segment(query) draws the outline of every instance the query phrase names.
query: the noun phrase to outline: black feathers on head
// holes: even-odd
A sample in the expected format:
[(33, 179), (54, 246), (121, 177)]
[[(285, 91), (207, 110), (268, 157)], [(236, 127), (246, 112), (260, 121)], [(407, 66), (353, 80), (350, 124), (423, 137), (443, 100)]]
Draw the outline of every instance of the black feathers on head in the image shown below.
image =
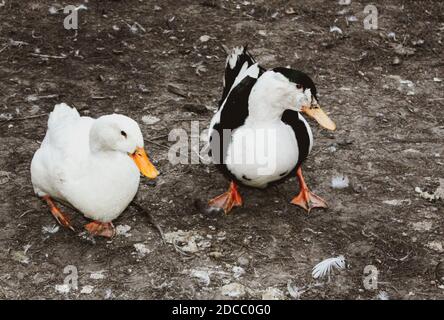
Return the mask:
[(310, 89), (312, 94), (316, 99), (317, 101), (317, 90), (314, 83), (310, 77), (306, 74), (304, 72), (288, 68), (280, 67), (276, 68), (274, 68), (273, 71), (278, 72), (282, 74), (292, 82), (303, 86), (305, 92), (306, 89)]

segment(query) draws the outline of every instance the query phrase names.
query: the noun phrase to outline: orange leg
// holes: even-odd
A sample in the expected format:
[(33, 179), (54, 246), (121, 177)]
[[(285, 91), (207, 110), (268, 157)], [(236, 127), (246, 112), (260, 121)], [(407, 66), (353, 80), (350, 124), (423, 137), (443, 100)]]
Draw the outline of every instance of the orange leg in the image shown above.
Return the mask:
[(109, 238), (113, 238), (115, 236), (116, 232), (114, 226), (111, 222), (105, 223), (103, 223), (98, 221), (94, 221), (90, 223), (86, 225), (85, 224), (85, 229), (93, 235), (96, 236), (101, 236)]
[(323, 199), (316, 195), (310, 192), (308, 188), (302, 175), (301, 166), (297, 170), (297, 176), (299, 181), (300, 189), (300, 193), (292, 199), (291, 203), (299, 206), (306, 210), (309, 213), (311, 209), (316, 208), (328, 208), (327, 203)]
[(70, 218), (63, 213), (59, 210), (59, 209), (55, 204), (49, 195), (43, 196), (43, 198), (46, 201), (50, 208), (50, 210), (52, 214), (59, 224), (72, 230), (73, 231), (75, 231), (70, 222)]
[(232, 181), (230, 184), (229, 190), (223, 194), (209, 201), (209, 206), (223, 209), (225, 213), (226, 214), (227, 214), (231, 211), (233, 207), (242, 206), (243, 202), (241, 196), (238, 191), (236, 183)]

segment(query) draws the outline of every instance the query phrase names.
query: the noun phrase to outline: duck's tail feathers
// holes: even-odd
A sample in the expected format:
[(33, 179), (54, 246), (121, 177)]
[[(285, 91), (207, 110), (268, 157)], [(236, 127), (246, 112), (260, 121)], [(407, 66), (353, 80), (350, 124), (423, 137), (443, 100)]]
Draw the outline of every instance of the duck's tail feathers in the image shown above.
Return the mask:
[(48, 128), (61, 123), (79, 118), (80, 118), (80, 115), (76, 109), (67, 105), (66, 103), (59, 103), (61, 104), (56, 104), (52, 112), (50, 113), (48, 121)]
[(231, 89), (236, 78), (240, 72), (247, 69), (256, 62), (252, 55), (248, 51), (247, 45), (233, 48), (231, 52), (228, 56), (226, 62), (224, 78), (224, 87), (222, 96), (219, 105), (220, 106), (223, 102), (227, 96)]

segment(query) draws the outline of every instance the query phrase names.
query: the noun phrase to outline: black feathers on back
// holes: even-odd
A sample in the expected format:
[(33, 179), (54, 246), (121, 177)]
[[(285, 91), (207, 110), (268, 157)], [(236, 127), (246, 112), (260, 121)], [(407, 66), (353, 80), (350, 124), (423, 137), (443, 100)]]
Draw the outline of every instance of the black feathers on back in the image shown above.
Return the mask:
[[(250, 93), (257, 80), (258, 79), (247, 76), (238, 84), (233, 88), (226, 101), (221, 112), (219, 123), (215, 124), (213, 128), (220, 139), (219, 143), (220, 149), (215, 151), (215, 148), (211, 148), (212, 156), (216, 163), (223, 163), (228, 146), (231, 140), (231, 133), (225, 137), (222, 130), (226, 129), (233, 130), (243, 125), (248, 115), (248, 101)], [(215, 143), (213, 145), (218, 146), (217, 142), (213, 140), (216, 137), (212, 136), (209, 144)]]
[[(254, 58), (250, 54), (247, 50), (247, 47), (244, 47), (242, 53), (237, 56), (237, 60), (234, 68), (232, 69), (227, 59), (225, 70), (225, 87), (224, 85), (222, 96), (219, 102), (219, 109), (222, 104), (226, 98), (235, 80), (242, 68), (245, 63), (247, 63), (247, 68), (254, 64), (255, 62)], [(236, 53), (233, 53), (228, 57), (230, 58)]]

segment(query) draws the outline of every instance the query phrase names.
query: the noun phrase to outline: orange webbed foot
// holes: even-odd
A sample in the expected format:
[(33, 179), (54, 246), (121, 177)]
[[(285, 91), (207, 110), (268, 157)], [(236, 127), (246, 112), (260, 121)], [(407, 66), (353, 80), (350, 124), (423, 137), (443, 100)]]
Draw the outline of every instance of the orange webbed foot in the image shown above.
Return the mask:
[(60, 210), (55, 204), (51, 198), (51, 197), (47, 195), (48, 196), (43, 196), (43, 199), (46, 201), (50, 208), (50, 210), (52, 214), (59, 224), (73, 231), (75, 231), (72, 225), (71, 224), (69, 217), (62, 212)]
[(105, 223), (103, 223), (98, 221), (94, 221), (90, 223), (86, 225), (85, 224), (85, 229), (91, 234), (95, 236), (100, 236), (108, 238), (112, 238), (115, 236), (116, 232), (114, 226), (111, 222)]
[(312, 208), (328, 208), (327, 202), (320, 197), (309, 191), (302, 174), (300, 166), (297, 170), (297, 175), (299, 182), (300, 188), (300, 192), (297, 196), (292, 199), (291, 203), (299, 206), (306, 210), (309, 214)]
[(235, 207), (242, 206), (243, 202), (240, 194), (237, 189), (237, 185), (233, 182), (231, 182), (230, 185), (229, 190), (221, 195), (209, 201), (208, 203), (210, 207), (220, 208), (224, 210), (225, 214), (228, 214)]

